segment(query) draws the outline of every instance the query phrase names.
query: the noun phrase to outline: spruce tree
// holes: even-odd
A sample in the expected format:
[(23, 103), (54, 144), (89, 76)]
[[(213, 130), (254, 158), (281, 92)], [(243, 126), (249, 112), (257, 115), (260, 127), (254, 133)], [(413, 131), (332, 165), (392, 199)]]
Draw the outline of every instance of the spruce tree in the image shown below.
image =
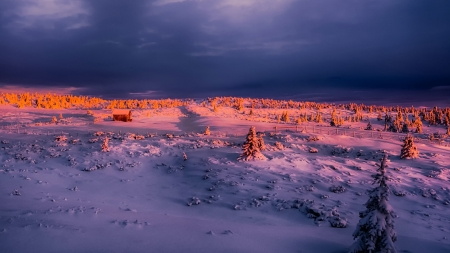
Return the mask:
[(256, 134), (256, 130), (254, 126), (253, 126), (249, 129), (249, 133), (247, 135), (246, 140), (243, 145), (243, 153), (239, 156), (238, 160), (248, 161), (251, 160), (262, 160), (266, 159), (264, 155), (261, 152), (260, 147), (260, 143), (259, 139)]
[(353, 234), (354, 239), (356, 239), (350, 250), (350, 253), (396, 253), (394, 242), (398, 239), (394, 227), (394, 219), (396, 216), (392, 208), (388, 203), (389, 197), (389, 187), (387, 184), (388, 179), (386, 175), (386, 167), (387, 155), (385, 155), (378, 170), (378, 173), (374, 175), (374, 184), (378, 185), (377, 187), (369, 191), (369, 199), (365, 205), (367, 209), (359, 214), (360, 220)]
[(370, 122), (368, 122), (367, 127), (366, 126), (365, 130), (373, 130), (373, 128)]
[(416, 117), (414, 121), (414, 125), (416, 128), (415, 132), (417, 133), (421, 133), (423, 132), (422, 128), (423, 124), (420, 118), (421, 117)]
[(413, 138), (413, 136), (409, 135), (405, 137), (404, 143), (402, 146), (400, 158), (403, 159), (414, 158), (418, 158), (419, 153), (417, 148), (414, 143)]

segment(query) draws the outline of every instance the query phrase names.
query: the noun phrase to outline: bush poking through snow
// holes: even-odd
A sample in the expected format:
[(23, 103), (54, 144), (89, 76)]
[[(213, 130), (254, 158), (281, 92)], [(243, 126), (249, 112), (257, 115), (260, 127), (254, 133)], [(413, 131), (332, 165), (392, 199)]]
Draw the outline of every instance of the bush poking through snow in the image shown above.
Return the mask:
[(210, 135), (211, 134), (210, 129), (210, 128), (208, 125), (205, 130), (204, 135)]
[(378, 170), (378, 174), (374, 175), (375, 178), (374, 183), (379, 184), (377, 187), (370, 191), (370, 199), (365, 203), (366, 209), (364, 212), (360, 212), (359, 216), (361, 218), (353, 234), (354, 239), (357, 241), (351, 246), (350, 253), (382, 252), (391, 253), (395, 253), (396, 251), (394, 243), (398, 238), (394, 229), (394, 219), (396, 216), (392, 208), (388, 203), (389, 195), (389, 187), (387, 184), (388, 179), (386, 175), (386, 167), (387, 155), (385, 155)]
[(190, 202), (187, 203), (188, 206), (197, 205), (198, 205), (202, 202), (201, 201), (200, 199), (196, 197), (192, 197)]
[(246, 140), (243, 145), (243, 153), (239, 156), (238, 160), (244, 161), (255, 160), (265, 160), (266, 158), (261, 152), (260, 147), (261, 145), (259, 140), (257, 136), (256, 135), (256, 130), (254, 126), (253, 126), (249, 129), (249, 133), (247, 135)]
[(105, 137), (101, 147), (102, 148), (102, 152), (109, 152), (110, 150), (109, 151), (108, 140), (110, 140), (106, 137)]
[(134, 137), (135, 140), (144, 140), (145, 138), (145, 136), (136, 134)]
[(21, 192), (20, 194), (19, 190), (15, 189), (12, 193), (12, 195), (17, 196), (21, 196)]
[(67, 137), (63, 135), (59, 136), (57, 136), (55, 137), (55, 141), (60, 142), (66, 142), (67, 141)]
[(330, 189), (331, 192), (338, 193), (344, 193), (346, 190), (347, 189), (343, 186), (331, 186)]
[(284, 150), (284, 148), (283, 144), (279, 142), (275, 142), (275, 147), (279, 150)]
[(419, 153), (414, 143), (413, 138), (411, 135), (407, 135), (404, 141), (404, 143), (402, 146), (400, 159), (407, 159), (412, 158), (410, 159), (418, 158)]
[(188, 157), (187, 157), (186, 153), (183, 153), (183, 160), (186, 161), (187, 161)]
[(309, 151), (309, 153), (318, 153), (318, 149), (314, 148), (310, 148)]

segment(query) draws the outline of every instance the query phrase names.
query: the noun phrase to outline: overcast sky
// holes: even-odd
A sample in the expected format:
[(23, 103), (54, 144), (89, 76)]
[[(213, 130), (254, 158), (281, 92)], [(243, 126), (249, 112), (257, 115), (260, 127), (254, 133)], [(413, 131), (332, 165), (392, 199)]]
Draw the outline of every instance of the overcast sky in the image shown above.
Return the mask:
[(268, 97), (300, 97), (304, 94), (324, 94), (332, 97), (336, 94), (346, 94), (341, 99), (353, 99), (351, 92), (373, 89), (378, 91), (407, 90), (411, 96), (433, 91), (450, 94), (450, 0), (444, 0), (270, 0), (60, 0), (0, 0), (0, 88), (21, 87), (39, 89), (69, 89), (73, 92), (111, 97), (131, 96), (138, 97), (195, 97), (221, 95), (234, 95)]

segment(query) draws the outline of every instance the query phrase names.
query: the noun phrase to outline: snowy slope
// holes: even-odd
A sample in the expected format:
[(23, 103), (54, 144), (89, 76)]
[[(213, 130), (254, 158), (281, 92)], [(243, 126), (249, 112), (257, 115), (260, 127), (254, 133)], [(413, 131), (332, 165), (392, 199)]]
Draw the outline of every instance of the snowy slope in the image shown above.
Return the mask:
[[(420, 154), (416, 160), (399, 160), (401, 141), (393, 139), (372, 139), (290, 132), (270, 134), (274, 123), (254, 122), (235, 117), (202, 113), (199, 108), (184, 107), (139, 115), (130, 123), (107, 121), (108, 111), (94, 113), (105, 113), (104, 120), (92, 125), (93, 118), (78, 110), (20, 110), (2, 106), (2, 113), (9, 113), (2, 119), (3, 126), (19, 123), (35, 123), (61, 113), (70, 121), (65, 124), (30, 125), (17, 131), (5, 128), (0, 131), (0, 157), (2, 164), (0, 171), (0, 232), (0, 252), (310, 252), (346, 252), (353, 241), (352, 234), (359, 219), (358, 215), (367, 199), (366, 190), (372, 188), (372, 177), (384, 152), (389, 153), (388, 175), (392, 177), (390, 202), (398, 216), (395, 227), (399, 237), (396, 245), (399, 252), (450, 252), (450, 208), (450, 148), (438, 144), (422, 143), (417, 144)], [(246, 133), (252, 124), (259, 131), (265, 131), (265, 140), (268, 150), (263, 152), (269, 161), (237, 162)], [(101, 152), (103, 138), (110, 138), (109, 144), (110, 152)], [(344, 229), (330, 226), (337, 220), (347, 225)], [(211, 126), (211, 136), (202, 134), (206, 126)], [(183, 153), (187, 154), (188, 160), (183, 162)], [(144, 139), (135, 138), (136, 134), (143, 135)], [(317, 149), (318, 153), (310, 153), (311, 148)]]

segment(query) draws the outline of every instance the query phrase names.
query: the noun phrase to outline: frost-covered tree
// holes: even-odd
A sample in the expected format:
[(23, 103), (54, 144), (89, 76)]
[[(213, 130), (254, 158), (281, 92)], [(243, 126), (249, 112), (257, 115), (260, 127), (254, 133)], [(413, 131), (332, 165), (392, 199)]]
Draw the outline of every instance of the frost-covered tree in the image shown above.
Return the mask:
[(265, 151), (266, 149), (265, 143), (263, 137), (264, 134), (262, 133), (260, 133), (257, 135), (258, 139), (258, 146), (260, 150), (261, 151)]
[(57, 118), (54, 116), (52, 116), (51, 123), (57, 123)]
[(419, 153), (417, 148), (414, 143), (413, 136), (409, 135), (405, 137), (404, 144), (402, 145), (401, 154), (401, 159), (416, 158), (418, 158)]
[(416, 117), (413, 124), (416, 128), (415, 132), (417, 133), (421, 133), (424, 131), (422, 130), (423, 124), (421, 120), (420, 117)]
[(210, 135), (211, 134), (210, 129), (210, 128), (208, 125), (205, 130), (204, 135)]
[(108, 137), (105, 137), (104, 141), (103, 142), (101, 147), (103, 152), (109, 152), (110, 150), (109, 151), (108, 141), (109, 141)]
[(247, 135), (246, 140), (243, 145), (243, 152), (238, 159), (239, 160), (247, 161), (252, 160), (264, 160), (265, 156), (261, 153), (260, 146), (260, 142), (258, 137), (256, 134), (256, 130), (254, 126), (253, 126), (249, 129), (249, 133)]
[(186, 161), (187, 161), (188, 157), (187, 157), (186, 153), (183, 152), (183, 160)]
[(385, 155), (378, 170), (378, 173), (374, 175), (374, 184), (378, 185), (377, 187), (369, 191), (369, 199), (365, 205), (367, 209), (359, 214), (360, 220), (353, 234), (354, 239), (356, 239), (350, 250), (350, 253), (396, 253), (394, 242), (398, 239), (394, 227), (394, 219), (396, 216), (392, 208), (388, 203), (389, 197), (389, 187), (387, 184), (388, 179), (386, 175), (386, 167), (387, 155)]
[(369, 121), (365, 129), (366, 130), (373, 130), (373, 128), (370, 122)]

